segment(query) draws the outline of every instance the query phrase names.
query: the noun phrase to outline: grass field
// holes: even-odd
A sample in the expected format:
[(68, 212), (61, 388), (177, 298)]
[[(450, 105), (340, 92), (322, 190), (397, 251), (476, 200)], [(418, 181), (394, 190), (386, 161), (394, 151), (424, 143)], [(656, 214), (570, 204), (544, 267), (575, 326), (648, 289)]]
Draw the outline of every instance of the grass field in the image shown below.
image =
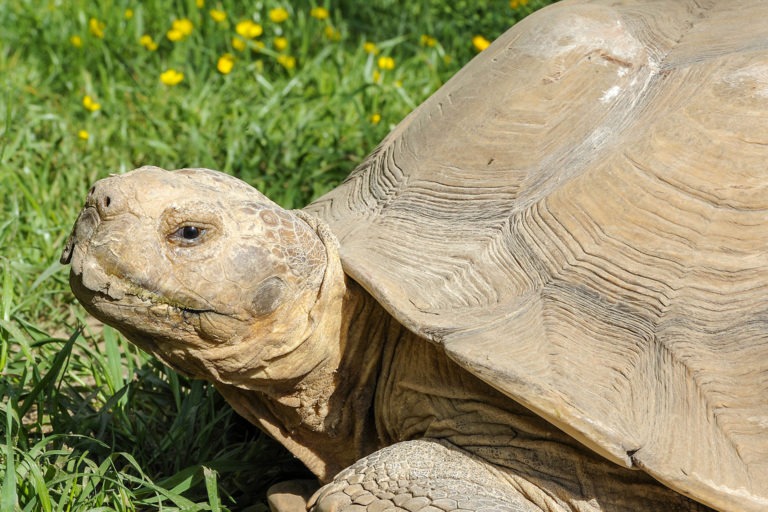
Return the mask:
[(0, 12), (0, 184), (3, 199), (0, 220), (0, 486), (0, 510), (243, 510), (264, 510), (263, 494), (269, 484), (304, 471), (289, 455), (234, 414), (208, 384), (183, 379), (123, 341), (118, 333), (89, 319), (68, 291), (67, 272), (57, 261), (89, 185), (98, 178), (148, 164), (169, 168), (210, 167), (240, 176), (286, 207), (299, 207), (339, 182), (388, 130), (503, 30), (547, 1), (456, 0), (295, 2), (207, 0), (145, 1), (21, 0), (5, 3)]

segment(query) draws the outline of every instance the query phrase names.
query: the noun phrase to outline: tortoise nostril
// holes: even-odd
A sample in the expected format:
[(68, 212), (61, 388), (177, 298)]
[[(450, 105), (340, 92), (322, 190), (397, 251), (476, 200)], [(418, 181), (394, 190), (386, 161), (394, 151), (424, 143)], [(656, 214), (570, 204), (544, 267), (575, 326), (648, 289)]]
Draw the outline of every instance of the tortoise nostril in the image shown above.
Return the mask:
[(105, 208), (109, 207), (111, 203), (111, 199), (109, 196), (105, 196), (104, 201), (103, 199), (103, 204)]

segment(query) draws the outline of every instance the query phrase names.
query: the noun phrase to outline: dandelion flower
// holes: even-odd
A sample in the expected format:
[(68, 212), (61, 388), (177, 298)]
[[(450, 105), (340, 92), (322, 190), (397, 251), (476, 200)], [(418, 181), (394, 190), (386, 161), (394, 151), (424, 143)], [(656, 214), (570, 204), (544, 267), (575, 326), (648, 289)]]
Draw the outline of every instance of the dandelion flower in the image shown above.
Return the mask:
[(89, 30), (92, 35), (98, 38), (102, 39), (104, 36), (104, 31), (106, 26), (105, 23), (95, 18), (89, 18)]
[(160, 74), (160, 79), (163, 84), (171, 86), (174, 86), (180, 83), (184, 79), (184, 74), (173, 69), (169, 69)]
[(289, 70), (293, 69), (296, 65), (296, 61), (295, 57), (283, 54), (277, 56), (277, 62), (285, 68)]
[(378, 71), (380, 70), (373, 70), (372, 77), (372, 81), (375, 83), (379, 83), (381, 79), (381, 73)]
[(171, 28), (167, 31), (166, 36), (171, 42), (177, 42), (190, 35), (193, 31), (193, 24), (189, 19), (185, 18), (173, 20)]
[(184, 18), (179, 19), (175, 19), (172, 23), (172, 30), (176, 30), (180, 32), (184, 36), (188, 36), (192, 34), (193, 30), (193, 25), (190, 19)]
[(489, 41), (484, 37), (480, 35), (475, 35), (472, 40), (472, 43), (475, 49), (479, 52), (484, 50), (490, 45), (490, 41)]
[(221, 56), (218, 60), (217, 65), (217, 69), (220, 73), (225, 75), (229, 74), (232, 70), (234, 65), (234, 56), (228, 53)]
[(128, 8), (124, 10), (124, 17), (127, 21), (128, 20), (132, 19), (134, 15), (134, 11), (132, 9)]
[(100, 109), (101, 107), (100, 103), (96, 102), (90, 95), (84, 95), (82, 102), (83, 106), (90, 112), (94, 112)]
[(273, 39), (273, 44), (274, 48), (278, 51), (282, 51), (285, 50), (288, 46), (288, 42), (287, 38), (283, 37), (277, 37)]
[(238, 37), (233, 37), (231, 43), (232, 46), (235, 50), (240, 51), (244, 51), (246, 47), (246, 42)]
[(81, 48), (83, 44), (82, 42), (82, 38), (78, 35), (72, 35), (69, 40), (72, 45), (77, 48)]
[(426, 34), (422, 34), (420, 38), (420, 45), (428, 47), (432, 47), (436, 46), (437, 40), (433, 37)]
[(171, 29), (167, 31), (166, 36), (170, 41), (175, 42), (182, 40), (184, 36), (179, 30), (173, 29)]
[(216, 9), (210, 9), (209, 13), (211, 17), (215, 22), (220, 23), (226, 20), (226, 12), (222, 10)]
[(329, 12), (326, 8), (322, 7), (315, 7), (310, 10), (310, 16), (319, 20), (326, 20), (329, 16)]
[(196, 7), (200, 9), (204, 8), (205, 4), (205, 0), (196, 0)]
[(339, 30), (328, 24), (324, 29), (324, 34), (326, 38), (332, 41), (339, 41), (341, 38), (341, 34)]
[(275, 23), (281, 23), (285, 21), (289, 18), (289, 13), (285, 8), (281, 7), (277, 7), (270, 10), (268, 14), (271, 21)]
[(378, 67), (383, 70), (391, 70), (395, 68), (395, 62), (393, 58), (388, 56), (383, 56), (378, 59)]
[(236, 33), (241, 36), (247, 39), (252, 39), (259, 36), (264, 32), (262, 26), (250, 20), (244, 20), (237, 23), (235, 29)]
[(528, 4), (528, 0), (510, 0), (510, 7), (513, 9), (518, 9), (519, 7), (523, 7), (527, 5)]
[(144, 34), (139, 40), (140, 45), (150, 51), (154, 51), (158, 49), (158, 45), (149, 34)]
[(379, 52), (378, 48), (376, 44), (372, 42), (365, 42), (363, 46), (364, 51), (369, 54), (373, 55), (377, 55)]
[(379, 113), (375, 113), (371, 115), (369, 119), (372, 124), (378, 124), (381, 120), (381, 116)]
[(84, 130), (79, 130), (77, 134), (78, 138), (82, 140), (88, 140), (90, 136), (88, 131)]

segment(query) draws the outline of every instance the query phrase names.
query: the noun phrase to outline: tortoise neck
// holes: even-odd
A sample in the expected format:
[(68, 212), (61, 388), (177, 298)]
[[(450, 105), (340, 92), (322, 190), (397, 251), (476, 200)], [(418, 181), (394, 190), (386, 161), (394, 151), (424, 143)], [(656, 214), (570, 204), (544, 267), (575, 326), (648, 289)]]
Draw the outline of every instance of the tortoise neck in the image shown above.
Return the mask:
[(373, 403), (382, 351), (385, 344), (400, 337), (403, 329), (365, 290), (352, 280), (345, 279), (346, 290), (341, 306), (341, 320), (337, 334), (333, 339), (306, 340), (336, 348), (306, 377), (288, 389), (283, 383), (274, 387), (251, 390), (219, 383), (215, 385), (239, 414), (260, 427), (282, 444), (298, 458), (322, 481), (328, 481), (337, 473), (361, 458), (382, 447), (374, 425)]
[[(377, 444), (367, 438), (375, 438), (373, 420), (372, 402), (379, 370), (382, 350), (388, 339), (399, 337), (402, 327), (355, 281), (345, 277), (346, 288), (341, 306), (340, 321), (336, 330), (316, 329), (317, 339), (310, 339), (305, 342), (322, 346), (326, 357), (310, 374), (287, 390), (270, 398), (289, 409), (286, 424), (292, 428), (300, 427), (333, 438), (334, 449), (341, 451), (344, 446), (355, 446), (355, 452), (366, 451), (369, 444)], [(358, 453), (350, 463), (360, 457)]]

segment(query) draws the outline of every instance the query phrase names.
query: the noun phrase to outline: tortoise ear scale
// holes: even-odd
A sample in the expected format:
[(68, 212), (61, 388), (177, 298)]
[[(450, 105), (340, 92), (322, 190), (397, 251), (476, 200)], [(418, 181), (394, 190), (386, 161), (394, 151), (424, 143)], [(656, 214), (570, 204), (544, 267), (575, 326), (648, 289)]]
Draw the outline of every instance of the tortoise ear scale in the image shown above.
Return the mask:
[(251, 303), (252, 309), (257, 315), (261, 316), (269, 314), (278, 308), (287, 289), (287, 285), (283, 279), (278, 276), (272, 276), (267, 278), (257, 285), (255, 294)]

